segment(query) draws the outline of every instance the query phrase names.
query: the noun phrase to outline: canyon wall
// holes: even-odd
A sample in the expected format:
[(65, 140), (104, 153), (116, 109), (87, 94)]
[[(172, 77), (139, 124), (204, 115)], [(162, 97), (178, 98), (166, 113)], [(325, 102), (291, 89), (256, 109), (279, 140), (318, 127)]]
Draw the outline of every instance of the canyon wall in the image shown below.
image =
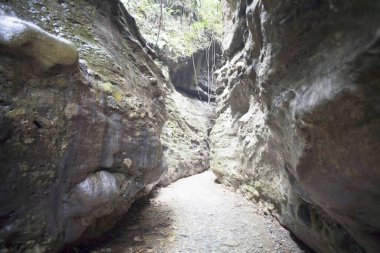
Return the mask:
[[(114, 225), (125, 213), (135, 199), (147, 194), (158, 183), (165, 185), (179, 178), (203, 171), (210, 166), (220, 181), (250, 198), (263, 204), (266, 212), (270, 212), (307, 244), (319, 252), (380, 252), (380, 172), (379, 167), (380, 119), (380, 58), (380, 3), (370, 0), (358, 2), (339, 0), (259, 1), (223, 0), (225, 36), (223, 47), (225, 65), (216, 72), (217, 84), (210, 93), (217, 95), (217, 109), (210, 143), (208, 137), (214, 116), (209, 104), (177, 93), (169, 78), (178, 79), (177, 88), (182, 86), (198, 93), (199, 88), (204, 91), (205, 75), (193, 76), (189, 57), (169, 70), (159, 62), (159, 56), (151, 50), (139, 32), (134, 20), (118, 0), (48, 1), (22, 1), (1, 1), (0, 11), (0, 252), (57, 252), (66, 244), (96, 236)], [(200, 54), (200, 65), (204, 65), (204, 55)]]
[(167, 167), (167, 170), (161, 178), (160, 185), (165, 186), (181, 178), (197, 174), (206, 170), (209, 168), (209, 145), (208, 134), (211, 128), (211, 123), (210, 118), (213, 113), (209, 104), (193, 98), (185, 96), (173, 90), (166, 96), (166, 106), (168, 117), (162, 131), (161, 140), (163, 147), (163, 161)]
[(127, 211), (134, 200), (149, 193), (153, 187), (159, 183), (166, 185), (179, 178), (201, 172), (209, 167), (209, 151), (207, 138), (210, 127), (209, 117), (211, 110), (207, 103), (179, 94), (171, 83), (168, 69), (159, 59), (157, 54), (151, 50), (141, 35), (133, 17), (127, 12), (123, 4), (117, 0), (100, 1), (95, 0), (81, 1), (23, 1), (4, 1), (0, 5), (0, 230), (0, 252), (57, 252), (68, 244), (93, 238), (112, 227)]
[(0, 200), (0, 250), (7, 252), (54, 252), (79, 238), (90, 238), (110, 228), (124, 214), (135, 199), (148, 193), (157, 183), (167, 167), (163, 162), (163, 149), (160, 141), (161, 131), (167, 116), (165, 107), (166, 79), (153, 60), (154, 54), (146, 45), (131, 17), (119, 1), (92, 1), (13, 1), (1, 4), (0, 35)]
[(380, 1), (311, 0), (289, 1), (256, 0), (252, 1), (226, 0), (224, 4), (226, 34), (223, 44), (223, 51), (228, 60), (217, 73), (217, 119), (211, 134), (211, 168), (220, 180), (253, 200), (262, 202), (266, 211), (274, 215), (297, 236), (318, 252), (380, 252), (380, 169), (380, 100), (380, 15)]

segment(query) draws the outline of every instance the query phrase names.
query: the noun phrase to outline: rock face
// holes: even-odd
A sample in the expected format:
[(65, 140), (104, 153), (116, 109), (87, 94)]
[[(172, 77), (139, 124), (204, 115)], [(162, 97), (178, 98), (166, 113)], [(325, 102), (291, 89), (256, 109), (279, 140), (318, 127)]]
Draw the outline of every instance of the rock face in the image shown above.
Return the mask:
[(224, 4), (226, 15), (225, 26), (229, 32), (223, 44), (224, 54), (230, 59), (218, 73), (217, 89), (222, 90), (218, 100), (217, 119), (211, 134), (211, 167), (220, 180), (253, 199), (269, 203), (273, 214), (300, 238), (318, 252), (380, 252), (380, 188), (379, 184), (380, 176), (380, 117), (380, 78), (379, 74), (380, 60), (379, 2), (368, 0), (359, 2), (351, 1), (312, 1), (308, 0), (294, 1), (241, 1), (227, 0)]
[(189, 57), (182, 57), (178, 59), (170, 59), (166, 58), (166, 62), (170, 69), (170, 77), (171, 81), (176, 88), (178, 90), (192, 97), (203, 101), (214, 102), (216, 93), (215, 87), (214, 83), (215, 83), (213, 74), (215, 70), (221, 67), (221, 48), (217, 41), (212, 42), (208, 48), (200, 49)]
[(90, 238), (112, 226), (136, 198), (145, 194), (157, 183), (166, 168), (162, 161), (161, 131), (166, 118), (164, 76), (149, 55), (155, 56), (145, 45), (132, 18), (117, 0), (102, 1), (84, 1), (9, 1), (1, 4), (0, 33), (0, 249), (12, 252), (55, 252), (67, 243), (73, 242), (79, 238)]
[(163, 145), (164, 155), (163, 159), (168, 169), (161, 179), (160, 184), (167, 185), (180, 178), (193, 175), (204, 171), (209, 168), (209, 131), (211, 128), (211, 118), (213, 114), (211, 107), (208, 103), (184, 96), (177, 92), (173, 89), (167, 93), (165, 105), (168, 113), (168, 119), (163, 128), (161, 139)]

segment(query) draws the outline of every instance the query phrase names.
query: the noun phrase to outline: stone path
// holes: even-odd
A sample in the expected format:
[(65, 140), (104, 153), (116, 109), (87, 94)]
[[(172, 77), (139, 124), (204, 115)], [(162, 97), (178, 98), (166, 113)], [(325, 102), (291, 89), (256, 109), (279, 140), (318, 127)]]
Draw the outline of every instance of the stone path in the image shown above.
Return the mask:
[(165, 188), (157, 190), (152, 197), (134, 206), (123, 221), (112, 231), (100, 239), (92, 243), (92, 248), (78, 248), (78, 252), (110, 252), (131, 253), (135, 252), (168, 253), (196, 253), (213, 252), (218, 253), (245, 252), (249, 253), (262, 252), (290, 253), (313, 252), (296, 243), (288, 231), (280, 226), (278, 222), (270, 216), (261, 215), (257, 205), (226, 189), (222, 185), (215, 183), (215, 176), (209, 171), (201, 174), (180, 180)]

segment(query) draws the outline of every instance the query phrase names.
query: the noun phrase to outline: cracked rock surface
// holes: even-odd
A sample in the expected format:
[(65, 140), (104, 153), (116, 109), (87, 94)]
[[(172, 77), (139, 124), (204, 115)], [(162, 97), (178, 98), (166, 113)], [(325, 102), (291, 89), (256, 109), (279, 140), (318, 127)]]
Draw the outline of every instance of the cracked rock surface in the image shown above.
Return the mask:
[(125, 23), (126, 19), (131, 18), (119, 1), (5, 1), (0, 6), (0, 176), (0, 252), (57, 252), (66, 244), (84, 238), (96, 236), (113, 226), (126, 212), (134, 200), (150, 191), (159, 180), (166, 168), (162, 164), (162, 147), (160, 141), (160, 134), (166, 115), (164, 100), (165, 81), (162, 72), (154, 63), (132, 19)]
[(274, 207), (273, 213), (287, 227), (311, 247), (319, 252), (380, 252), (379, 232), (380, 228), (379, 146), (380, 140), (380, 93), (379, 86), (380, 46), (379, 19), (380, 2), (368, 0), (359, 2), (339, 0), (329, 1), (319, 1), (225, 0), (224, 4), (225, 12), (225, 25), (228, 29), (223, 45), (224, 53), (228, 59), (223, 67), (217, 71), (217, 118), (211, 134), (210, 166), (221, 182), (231, 187), (255, 201), (271, 203)]

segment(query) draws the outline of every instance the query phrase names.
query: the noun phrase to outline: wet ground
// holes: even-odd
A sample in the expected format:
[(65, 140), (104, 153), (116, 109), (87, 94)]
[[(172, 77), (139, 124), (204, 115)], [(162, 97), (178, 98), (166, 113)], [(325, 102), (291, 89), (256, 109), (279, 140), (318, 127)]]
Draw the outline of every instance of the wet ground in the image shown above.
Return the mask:
[(78, 252), (109, 252), (132, 253), (138, 252), (145, 253), (182, 253), (193, 252), (198, 253), (213, 252), (218, 253), (245, 252), (250, 253), (261, 252), (291, 253), (312, 252), (299, 242), (271, 216), (262, 214), (258, 206), (237, 194), (226, 189), (220, 184), (215, 183), (215, 176), (208, 170), (207, 172), (180, 180), (167, 187), (156, 190), (151, 197), (135, 204), (125, 218), (111, 231), (101, 238), (94, 241), (89, 245), (72, 249)]

